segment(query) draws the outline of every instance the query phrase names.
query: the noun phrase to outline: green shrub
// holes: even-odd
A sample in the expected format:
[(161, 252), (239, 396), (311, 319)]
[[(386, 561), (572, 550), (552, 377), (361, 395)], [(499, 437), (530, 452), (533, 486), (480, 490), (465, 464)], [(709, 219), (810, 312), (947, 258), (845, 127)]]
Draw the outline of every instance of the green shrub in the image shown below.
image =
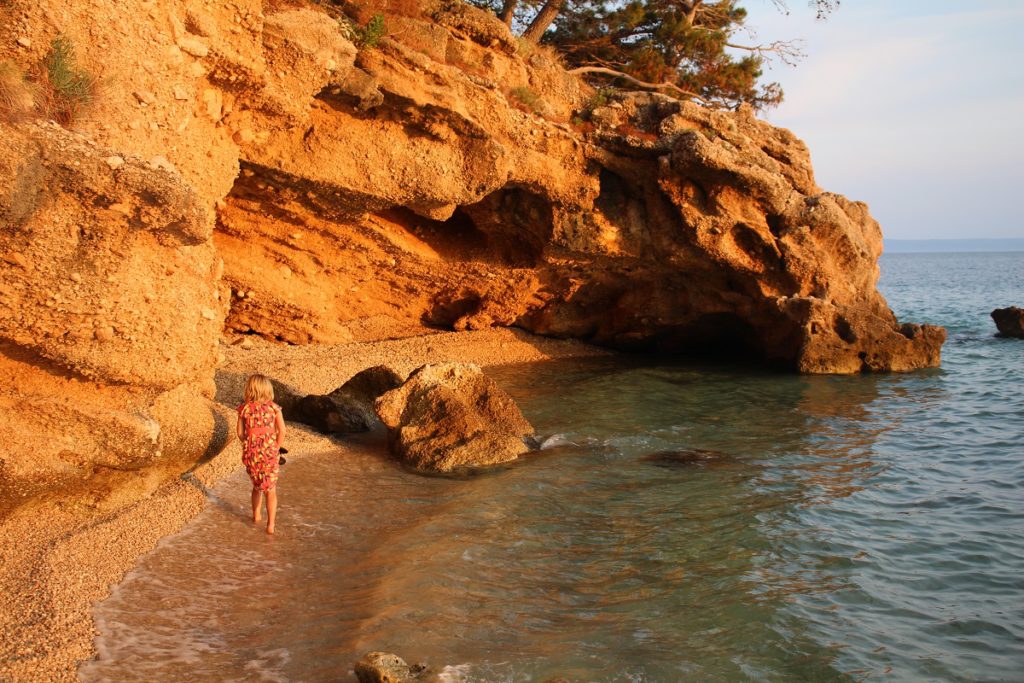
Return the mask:
[(613, 96), (616, 91), (612, 88), (601, 88), (591, 97), (586, 106), (587, 111), (592, 111), (597, 108), (606, 106), (613, 101)]
[(355, 29), (357, 46), (362, 49), (368, 49), (376, 47), (381, 39), (385, 36), (387, 32), (383, 14), (374, 14), (364, 27)]
[(512, 88), (509, 92), (509, 96), (531, 111), (540, 113), (539, 111), (543, 102), (542, 98), (529, 88), (525, 86), (519, 86)]
[(98, 79), (89, 72), (78, 68), (73, 42), (65, 36), (59, 35), (52, 41), (50, 50), (42, 62), (45, 85), (46, 107), (50, 116), (63, 125), (67, 126), (73, 123), (96, 98), (98, 87)]

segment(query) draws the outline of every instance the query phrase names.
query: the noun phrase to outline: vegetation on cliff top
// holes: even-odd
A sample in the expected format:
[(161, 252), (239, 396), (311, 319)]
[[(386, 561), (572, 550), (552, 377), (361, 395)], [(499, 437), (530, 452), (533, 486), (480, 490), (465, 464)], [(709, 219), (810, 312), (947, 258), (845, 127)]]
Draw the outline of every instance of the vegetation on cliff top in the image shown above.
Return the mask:
[[(472, 0), (476, 5), (494, 10), (509, 27), (525, 27), (521, 37), (532, 42), (544, 42), (557, 48), (568, 66), (578, 73), (615, 78), (719, 106), (735, 106), (745, 102), (760, 110), (781, 103), (783, 92), (777, 83), (760, 84), (765, 60), (773, 55), (790, 64), (801, 55), (795, 42), (747, 45), (735, 37), (745, 31), (746, 10), (740, 6), (740, 0), (627, 0)], [(838, 6), (838, 0), (812, 0), (808, 1), (822, 19)], [(783, 0), (773, 0), (781, 10), (787, 10)]]
[[(777, 105), (783, 100), (782, 88), (776, 83), (761, 83), (766, 60), (776, 58), (791, 65), (802, 56), (798, 41), (778, 41), (766, 44), (747, 44), (743, 36), (752, 33), (745, 24), (747, 13), (741, 0), (488, 0), (466, 0), (472, 4), (492, 11), (519, 36), (521, 44), (549, 46), (558, 53), (560, 61), (573, 73), (610, 84), (651, 89), (717, 107), (735, 107), (745, 103), (761, 110)], [(371, 47), (383, 35), (375, 13), (417, 15), (423, 11), (418, 0), (311, 0), (322, 6), (334, 8), (355, 23), (354, 32), (361, 47)], [(838, 8), (841, 0), (805, 0), (820, 20)], [(779, 10), (788, 13), (787, 0), (771, 0)]]

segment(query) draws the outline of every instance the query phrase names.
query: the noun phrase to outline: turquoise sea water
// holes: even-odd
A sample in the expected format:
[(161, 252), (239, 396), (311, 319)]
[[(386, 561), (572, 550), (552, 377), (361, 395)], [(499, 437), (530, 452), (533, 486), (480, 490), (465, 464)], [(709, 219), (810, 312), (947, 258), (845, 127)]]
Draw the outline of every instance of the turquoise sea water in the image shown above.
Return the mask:
[[(245, 521), (249, 488), (240, 472), (215, 489), (208, 509), (181, 533), (162, 542), (96, 610), (99, 656), (79, 671), (85, 681), (352, 681), (351, 663), (368, 650), (385, 650), (432, 665), (451, 681), (544, 681), (557, 675), (571, 681), (1020, 681), (1024, 667), (1024, 396), (1024, 341), (994, 338), (991, 308), (1024, 304), (1024, 252), (998, 254), (894, 254), (883, 256), (881, 289), (901, 320), (942, 324), (950, 330), (942, 368), (898, 375), (805, 378), (736, 367), (624, 360), (554, 363), (490, 371), (512, 393), (540, 434), (559, 435), (555, 447), (512, 467), (466, 480), (417, 477), (392, 466), (373, 437), (355, 441), (344, 455), (293, 458), (284, 471), (279, 535), (270, 539)], [(687, 464), (646, 457), (657, 452), (694, 449), (712, 452), (716, 458)]]

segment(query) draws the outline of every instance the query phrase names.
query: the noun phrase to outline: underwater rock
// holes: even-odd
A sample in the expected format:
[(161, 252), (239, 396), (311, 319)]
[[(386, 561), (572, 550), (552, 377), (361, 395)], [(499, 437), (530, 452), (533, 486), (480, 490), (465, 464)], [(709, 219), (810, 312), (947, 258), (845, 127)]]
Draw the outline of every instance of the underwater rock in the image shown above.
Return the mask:
[(652, 453), (642, 457), (641, 461), (650, 463), (656, 466), (668, 468), (699, 467), (714, 464), (719, 464), (733, 461), (734, 457), (719, 450), (695, 449), (668, 450)]

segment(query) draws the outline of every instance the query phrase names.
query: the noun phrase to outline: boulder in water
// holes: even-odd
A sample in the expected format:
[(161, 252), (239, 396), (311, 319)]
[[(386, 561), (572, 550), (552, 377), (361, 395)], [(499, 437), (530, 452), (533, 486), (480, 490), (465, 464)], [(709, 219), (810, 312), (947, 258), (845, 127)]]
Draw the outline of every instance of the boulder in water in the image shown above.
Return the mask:
[(511, 398), (475, 365), (454, 363), (424, 365), (415, 371), (402, 386), (383, 395), (375, 403), (376, 412), (388, 430), (391, 452), (408, 465), (422, 472), (450, 472), (458, 469), (493, 465), (513, 460), (529, 450), (523, 437), (533, 434), (533, 429)]
[[(381, 395), (401, 385), (403, 377), (387, 366), (374, 366), (358, 373), (328, 395), (308, 395), (300, 398), (287, 393), (282, 401), (278, 401), (282, 408), (286, 419), (308, 424), (324, 434), (354, 433), (368, 431), (377, 419), (373, 409), (373, 402)], [(278, 387), (275, 383), (275, 396)]]
[(354, 671), (359, 683), (409, 683), (419, 680), (426, 671), (426, 666), (418, 664), (410, 666), (401, 658), (394, 654), (385, 652), (368, 652), (354, 666)]
[(996, 324), (998, 331), (998, 336), (1007, 337), (1024, 338), (1024, 309), (1014, 306), (993, 310), (990, 314)]

